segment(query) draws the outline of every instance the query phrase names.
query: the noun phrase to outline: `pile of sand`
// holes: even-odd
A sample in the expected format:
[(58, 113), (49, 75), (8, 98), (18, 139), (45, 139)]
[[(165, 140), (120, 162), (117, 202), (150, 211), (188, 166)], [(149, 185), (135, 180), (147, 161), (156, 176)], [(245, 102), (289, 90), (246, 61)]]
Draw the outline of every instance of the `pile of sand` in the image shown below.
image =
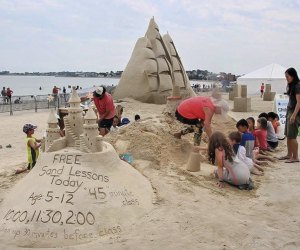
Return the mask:
[[(192, 147), (193, 139), (193, 133), (185, 136), (180, 140), (175, 138), (173, 134), (181, 130), (184, 126), (184, 125), (173, 118), (169, 116), (160, 115), (152, 118), (147, 118), (139, 122), (135, 122), (125, 127), (121, 127), (118, 133), (111, 133), (105, 137), (105, 140), (112, 144), (120, 154), (125, 153), (130, 153), (135, 160), (145, 160), (150, 161), (155, 164), (157, 168), (171, 163), (180, 167), (186, 163)], [(215, 116), (212, 122), (213, 129), (216, 130), (221, 131), (227, 135), (227, 134), (235, 129), (235, 122), (231, 117), (226, 120), (222, 120), (220, 116)], [(204, 132), (201, 146), (206, 146), (208, 141), (206, 134)], [(207, 157), (203, 155), (203, 161), (206, 161)]]

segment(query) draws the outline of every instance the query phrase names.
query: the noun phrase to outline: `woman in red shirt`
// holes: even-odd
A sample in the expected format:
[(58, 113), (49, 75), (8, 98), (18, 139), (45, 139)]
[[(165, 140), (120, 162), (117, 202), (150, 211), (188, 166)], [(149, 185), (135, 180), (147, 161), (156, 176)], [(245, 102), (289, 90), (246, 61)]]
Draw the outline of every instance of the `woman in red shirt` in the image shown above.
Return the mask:
[(211, 97), (199, 96), (195, 96), (197, 97), (192, 97), (181, 102), (177, 108), (175, 115), (178, 120), (183, 123), (191, 126), (182, 130), (180, 132), (173, 134), (176, 138), (180, 139), (182, 135), (194, 132), (194, 145), (199, 146), (201, 141), (202, 131), (203, 127), (208, 136), (210, 137), (212, 133), (211, 125), (211, 121), (214, 114), (219, 114), (226, 113), (229, 109), (227, 103), (223, 100), (218, 99)]

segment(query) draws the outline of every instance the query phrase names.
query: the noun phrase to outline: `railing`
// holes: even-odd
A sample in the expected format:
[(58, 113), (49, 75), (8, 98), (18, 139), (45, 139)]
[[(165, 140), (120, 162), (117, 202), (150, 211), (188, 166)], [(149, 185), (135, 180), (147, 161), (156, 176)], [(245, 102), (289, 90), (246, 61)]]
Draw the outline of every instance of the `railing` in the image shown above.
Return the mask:
[(52, 95), (35, 95), (17, 96), (13, 96), (10, 98), (1, 96), (0, 99), (0, 113), (10, 112), (10, 115), (13, 115), (13, 112), (17, 111), (28, 110), (35, 110), (36, 113), (38, 109), (47, 109), (54, 108), (67, 107), (68, 105), (69, 94), (60, 94), (56, 96)]

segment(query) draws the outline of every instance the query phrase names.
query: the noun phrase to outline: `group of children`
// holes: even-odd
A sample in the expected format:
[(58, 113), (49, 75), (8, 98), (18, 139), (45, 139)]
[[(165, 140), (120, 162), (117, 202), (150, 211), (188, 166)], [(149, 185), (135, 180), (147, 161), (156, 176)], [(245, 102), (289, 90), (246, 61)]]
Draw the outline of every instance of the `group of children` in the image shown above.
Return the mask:
[(255, 119), (251, 117), (239, 120), (236, 125), (237, 131), (232, 132), (228, 135), (228, 139), (222, 132), (217, 132), (213, 133), (209, 140), (208, 151), (209, 160), (212, 164), (216, 164), (217, 168), (214, 175), (219, 179), (218, 183), (219, 187), (223, 187), (225, 182), (243, 188), (251, 189), (253, 185), (250, 177), (250, 173), (257, 175), (263, 175), (263, 170), (262, 165), (267, 165), (269, 161), (275, 162), (274, 157), (268, 156), (267, 151), (273, 152), (278, 145), (277, 133), (279, 124), (277, 114), (271, 112), (269, 113), (261, 113), (258, 118), (255, 125)]

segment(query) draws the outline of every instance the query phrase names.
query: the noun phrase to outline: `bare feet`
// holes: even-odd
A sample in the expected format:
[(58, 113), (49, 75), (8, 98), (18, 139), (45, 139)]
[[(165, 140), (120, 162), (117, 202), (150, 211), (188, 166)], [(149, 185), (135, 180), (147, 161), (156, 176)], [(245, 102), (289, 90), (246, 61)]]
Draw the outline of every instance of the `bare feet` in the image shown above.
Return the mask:
[(279, 157), (278, 160), (289, 160), (291, 157), (287, 155), (285, 156)]
[(15, 173), (15, 174), (19, 174), (27, 171), (27, 168), (23, 168), (21, 169), (17, 169)]
[(292, 158), (284, 162), (287, 163), (299, 163), (300, 162), (299, 159), (294, 159)]

